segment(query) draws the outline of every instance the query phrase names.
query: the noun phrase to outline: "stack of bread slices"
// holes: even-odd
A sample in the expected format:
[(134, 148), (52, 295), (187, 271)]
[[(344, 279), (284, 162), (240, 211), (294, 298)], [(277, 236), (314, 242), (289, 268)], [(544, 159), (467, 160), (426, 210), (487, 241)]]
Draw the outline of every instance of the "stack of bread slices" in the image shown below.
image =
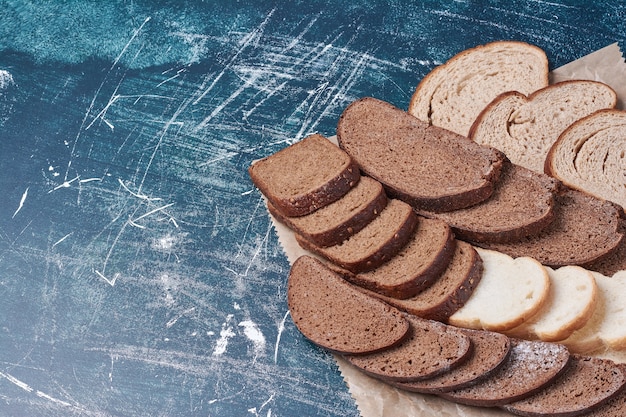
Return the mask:
[[(337, 127), (337, 145), (317, 133), (253, 164), (248, 171), (254, 183), (263, 192), (271, 216), (292, 230), (299, 245), (310, 253), (294, 261), (289, 278), (289, 307), (295, 324), (304, 335), (318, 345), (345, 356), (349, 362), (378, 379), (409, 391), (435, 393), (458, 403), (502, 408), (519, 415), (623, 415), (626, 410), (626, 368), (615, 363), (626, 349), (626, 312), (621, 308), (626, 291), (625, 259), (624, 209), (577, 180), (566, 181), (548, 161), (566, 152), (556, 148), (581, 148), (579, 137), (601, 136), (621, 124), (607, 130), (607, 120), (619, 120), (620, 110), (600, 110), (615, 106), (615, 93), (602, 83), (580, 81), (547, 87), (547, 62), (539, 49), (519, 42), (496, 42), (459, 55), (424, 79), (416, 91), (407, 112), (374, 98), (357, 99), (344, 110)], [(522, 76), (490, 82), (491, 90), (467, 77), (462, 88), (452, 83), (451, 90), (481, 91), (484, 106), (456, 117), (441, 117), (442, 112), (452, 116), (459, 104), (437, 98), (446, 66), (491, 54), (504, 57), (500, 65), (520, 65), (512, 56), (525, 51), (528, 71), (546, 75), (536, 84), (510, 86)], [(546, 173), (496, 142), (504, 137), (519, 142), (538, 136), (531, 129), (540, 129), (542, 145), (515, 144), (541, 159)], [(560, 123), (543, 122), (547, 105), (542, 102), (560, 102), (551, 117)], [(610, 162), (623, 170), (623, 160), (610, 156)], [(457, 69), (448, 71), (446, 80), (454, 80)], [(623, 178), (613, 181), (624, 189)]]

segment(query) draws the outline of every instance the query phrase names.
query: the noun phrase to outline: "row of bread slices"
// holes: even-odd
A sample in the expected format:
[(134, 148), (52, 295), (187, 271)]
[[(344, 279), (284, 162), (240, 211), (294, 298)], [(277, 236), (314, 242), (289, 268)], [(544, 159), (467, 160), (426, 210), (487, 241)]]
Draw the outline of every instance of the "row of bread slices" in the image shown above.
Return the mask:
[(292, 318), (298, 329), (312, 342), (341, 355), (354, 366), (381, 381), (412, 392), (436, 394), (456, 403), (488, 407), (500, 407), (512, 413), (524, 416), (623, 416), (626, 412), (626, 367), (610, 360), (572, 354), (561, 344), (512, 338), (496, 332), (464, 329), (404, 313), (359, 290), (316, 258), (304, 255), (293, 262), (288, 281), (288, 302)]

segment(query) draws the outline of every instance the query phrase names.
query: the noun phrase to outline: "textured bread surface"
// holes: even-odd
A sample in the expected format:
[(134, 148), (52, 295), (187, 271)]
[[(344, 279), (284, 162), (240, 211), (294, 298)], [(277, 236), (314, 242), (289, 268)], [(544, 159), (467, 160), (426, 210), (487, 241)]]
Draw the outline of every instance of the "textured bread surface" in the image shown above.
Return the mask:
[(406, 317), (410, 324), (410, 334), (403, 342), (389, 349), (376, 353), (364, 355), (346, 355), (345, 358), (352, 364), (366, 373), (387, 381), (408, 381), (419, 380), (446, 373), (466, 360), (471, 353), (472, 345), (469, 337), (459, 329), (434, 321), (421, 319), (415, 316), (407, 315)]
[(287, 295), (291, 317), (301, 333), (315, 344), (335, 352), (354, 354), (370, 353), (386, 349), (399, 343), (408, 335), (409, 323), (401, 312), (380, 301), (368, 296), (357, 290), (325, 266), (318, 260), (308, 256), (301, 256), (293, 264), (289, 273)]
[(510, 339), (503, 334), (487, 331), (460, 329), (464, 333), (468, 335), (473, 347), (470, 357), (459, 365), (445, 373), (424, 380), (399, 383), (393, 385), (408, 391), (434, 394), (463, 388), (477, 383), (491, 376), (507, 360), (511, 347)]
[(409, 113), (421, 120), (466, 136), (473, 122), (486, 105), (503, 92), (518, 91), (525, 95), (548, 85), (548, 60), (544, 51), (537, 47), (526, 43), (513, 41), (498, 41), (465, 50), (451, 58), (444, 64), (437, 67), (424, 77), (415, 90), (409, 106)]
[(512, 346), (510, 354), (504, 365), (488, 378), (467, 388), (441, 393), (442, 397), (459, 403), (478, 406), (499, 406), (526, 398), (541, 390), (557, 378), (569, 363), (570, 354), (565, 346), (557, 344), (535, 341), (527, 341), (519, 339), (511, 339)]
[(274, 206), (287, 216), (300, 216), (308, 214), (337, 200), (343, 196), (353, 187), (357, 184), (360, 178), (360, 173), (358, 168), (348, 155), (335, 145), (319, 134), (313, 134), (269, 156), (254, 163), (248, 171), (253, 182)]
[(502, 406), (508, 411), (518, 415), (532, 417), (537, 416), (568, 417), (577, 416), (595, 409), (618, 393), (626, 381), (624, 373), (620, 367), (611, 361), (595, 358), (578, 356), (574, 355), (569, 366), (561, 376), (543, 390), (528, 398)]
[[(586, 414), (586, 416), (591, 417), (621, 417), (626, 416), (626, 389), (622, 388), (617, 394), (601, 405), (595, 409)], [(619, 367), (620, 366), (623, 372), (626, 372), (626, 365), (620, 363)]]
[(362, 177), (356, 186), (340, 199), (305, 216), (289, 217), (284, 215), (268, 201), (267, 203), (268, 211), (278, 220), (285, 224), (297, 233), (318, 246), (324, 247), (338, 244), (362, 229), (384, 209), (387, 203), (387, 198), (383, 188), (379, 182), (367, 177)]
[(474, 242), (501, 242), (514, 241), (526, 236), (537, 234), (550, 224), (553, 218), (553, 209), (555, 193), (558, 187), (557, 181), (547, 175), (536, 173), (520, 166), (507, 162), (503, 165), (500, 177), (490, 198), (483, 202), (467, 208), (443, 213), (422, 213), (423, 215), (438, 218), (447, 222), (453, 229), (457, 237)]
[(526, 257), (513, 258), (507, 255), (493, 251), (477, 249), (478, 253), (483, 260), (483, 275), (466, 304), (449, 318), (449, 323), (460, 327), (498, 331), (506, 331), (520, 325), (534, 315), (542, 306), (548, 295), (550, 287), (550, 282), (547, 270), (536, 260)]
[(600, 198), (612, 201), (626, 208), (626, 112), (617, 110), (604, 110), (595, 113), (574, 123), (561, 134), (549, 151), (545, 163), (545, 172), (559, 179), (570, 187), (585, 191)]
[(476, 243), (482, 247), (502, 252), (514, 257), (525, 256), (533, 257), (543, 264), (552, 267), (559, 267), (569, 265), (579, 265), (584, 266), (611, 254), (616, 251), (623, 237), (619, 227), (620, 211), (615, 204), (593, 197), (588, 194), (575, 190), (567, 189), (556, 196), (554, 209), (555, 213), (553, 221), (540, 234), (520, 239), (514, 242), (494, 243)]
[(547, 154), (562, 132), (575, 121), (601, 109), (613, 108), (617, 101), (616, 94), (608, 85), (593, 81), (575, 80), (553, 84), (536, 91), (529, 96), (513, 91), (502, 94), (492, 101), (477, 117), (469, 132), (469, 138), (481, 144), (491, 146), (503, 151), (512, 162), (543, 174)]
[(404, 200), (417, 209), (437, 212), (453, 210), (470, 206), (486, 199), (492, 194), (494, 183), (498, 180), (504, 157), (502, 153), (492, 148), (481, 146), (464, 137), (443, 129), (431, 126), (386, 102), (367, 97), (352, 102), (343, 112), (337, 126), (338, 143), (353, 159), (365, 173), (381, 182), (391, 196)]

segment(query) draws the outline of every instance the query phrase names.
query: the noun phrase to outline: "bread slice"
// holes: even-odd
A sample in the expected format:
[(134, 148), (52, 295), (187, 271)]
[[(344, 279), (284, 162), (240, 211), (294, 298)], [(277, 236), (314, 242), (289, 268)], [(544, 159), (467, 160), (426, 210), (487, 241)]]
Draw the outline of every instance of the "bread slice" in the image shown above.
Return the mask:
[(399, 309), (423, 318), (446, 322), (451, 315), (464, 305), (480, 281), (483, 269), (482, 260), (474, 248), (468, 243), (461, 241), (457, 241), (453, 257), (443, 274), (430, 286), (415, 296), (403, 300), (385, 296), (372, 291), (364, 290), (369, 294), (375, 296)]
[(563, 132), (549, 150), (544, 166), (545, 172), (559, 179), (564, 183), (573, 188), (585, 191), (597, 197), (615, 202), (623, 208), (626, 207), (626, 179), (624, 157), (626, 153), (626, 111), (614, 110), (602, 110), (594, 113), (574, 123)]
[(393, 298), (404, 299), (412, 297), (432, 285), (446, 269), (454, 254), (456, 241), (450, 227), (443, 221), (434, 219), (420, 218), (413, 236), (404, 248), (396, 255), (374, 270), (357, 274), (353, 274), (348, 271), (339, 271), (347, 280), (359, 286)]
[(401, 251), (411, 238), (418, 222), (418, 217), (409, 205), (399, 200), (392, 199), (381, 213), (361, 230), (338, 245), (327, 247), (319, 247), (300, 236), (296, 235), (297, 242), (301, 247), (314, 253), (353, 273), (365, 272), (375, 269), (392, 258)]
[(594, 276), (597, 288), (597, 298), (592, 316), (582, 328), (573, 332), (570, 336), (558, 342), (567, 346), (570, 352), (577, 354), (589, 354), (597, 352), (605, 346), (600, 337), (599, 330), (603, 322), (606, 314), (605, 299), (604, 291), (602, 291), (602, 285)]
[(322, 247), (332, 246), (342, 242), (365, 227), (370, 222), (386, 207), (387, 198), (383, 188), (379, 182), (367, 177), (362, 177), (356, 186), (349, 191), (345, 196), (334, 202), (307, 215), (298, 217), (289, 217), (284, 215), (268, 201), (267, 206), (269, 212), (279, 221), (285, 224), (294, 231), (316, 245)]
[(620, 217), (621, 210), (616, 205), (576, 190), (565, 189), (555, 197), (555, 213), (554, 220), (538, 235), (523, 238), (516, 242), (493, 243), (475, 243), (482, 247), (502, 252), (514, 257), (525, 256), (533, 257), (543, 264), (552, 267), (559, 267), (569, 265), (579, 265), (584, 266), (611, 254), (616, 251), (623, 237), (619, 229)]
[(626, 309), (624, 305), (624, 297), (626, 293), (626, 271), (621, 271), (610, 277), (607, 277), (597, 273), (593, 273), (599, 288), (602, 292), (604, 302), (605, 314), (597, 332), (605, 347), (616, 350), (622, 350), (626, 349)]
[(545, 160), (549, 150), (563, 131), (575, 121), (600, 109), (613, 108), (616, 104), (616, 93), (607, 85), (596, 81), (572, 80), (551, 85), (534, 92), (530, 96), (514, 91), (502, 94), (490, 103), (477, 117), (469, 132), (469, 138), (481, 144), (492, 146), (504, 152), (511, 161), (534, 171), (543, 173)]
[[(626, 415), (626, 389), (622, 388), (619, 393), (611, 398), (606, 402), (601, 405), (595, 409), (584, 415), (588, 417), (622, 417)], [(618, 365), (621, 367), (623, 372), (626, 372), (626, 366), (622, 364)]]
[(477, 249), (484, 266), (482, 278), (465, 305), (452, 315), (449, 319), (450, 324), (461, 327), (505, 332), (518, 326), (534, 315), (542, 306), (548, 295), (550, 287), (550, 281), (546, 269), (537, 261), (528, 257), (521, 257), (514, 259), (504, 254), (492, 251)]
[(526, 43), (514, 41), (499, 41), (477, 46), (459, 53), (442, 65), (437, 67), (424, 77), (415, 90), (409, 106), (409, 113), (430, 124), (442, 127), (462, 135), (466, 136), (473, 122), (483, 108), (501, 93), (508, 91), (517, 91), (528, 94), (548, 85), (548, 60), (544, 51), (537, 47)]
[(546, 341), (560, 341), (567, 338), (575, 331), (583, 327), (593, 315), (598, 297), (597, 285), (593, 276), (590, 272), (581, 267), (575, 266), (565, 266), (555, 270), (548, 267), (544, 267), (548, 272), (550, 283), (550, 290), (547, 298), (538, 312), (531, 319), (506, 333), (513, 336)]
[(519, 339), (511, 339), (511, 352), (505, 364), (488, 378), (472, 386), (439, 394), (446, 399), (463, 404), (490, 407), (503, 405), (529, 397), (552, 383), (566, 368), (569, 363), (570, 355), (566, 347), (562, 345), (538, 341), (527, 341)]
[(300, 216), (308, 214), (337, 200), (343, 196), (358, 183), (360, 176), (359, 169), (348, 155), (321, 135), (313, 134), (267, 157), (256, 162), (249, 167), (249, 174), (253, 182), (271, 203), (286, 216)]
[(612, 361), (595, 358), (574, 355), (568, 368), (562, 375), (551, 384), (533, 396), (503, 406), (504, 409), (514, 414), (525, 416), (549, 417), (562, 416), (575, 416), (585, 414), (597, 408), (614, 396), (617, 395), (626, 382), (626, 377), (622, 369)]
[(305, 337), (317, 345), (335, 352), (353, 354), (370, 353), (390, 348), (400, 342), (408, 335), (409, 323), (402, 313), (386, 304), (359, 291), (323, 265), (321, 261), (306, 255), (298, 258), (292, 265), (288, 279), (287, 297), (291, 316), (296, 326)]
[[(585, 266), (588, 269), (597, 272), (607, 276), (611, 276), (618, 272), (626, 269), (626, 237), (620, 243), (615, 251), (611, 254)], [(623, 235), (626, 231), (626, 221), (621, 218), (619, 230)]]
[(491, 195), (505, 157), (502, 153), (492, 148), (481, 146), (459, 135), (437, 127), (430, 126), (388, 103), (369, 97), (354, 101), (348, 106), (340, 117), (337, 128), (338, 143), (356, 162), (364, 173), (382, 182), (390, 196), (404, 200), (417, 209), (438, 212), (454, 210), (470, 206), (485, 200)]
[(553, 219), (554, 198), (559, 182), (545, 174), (540, 174), (509, 162), (505, 162), (502, 168), (500, 179), (496, 185), (492, 196), (485, 201), (464, 209), (441, 213), (420, 212), (424, 215), (446, 221), (453, 229), (457, 237), (472, 242), (504, 242), (518, 240), (526, 236), (537, 234), (550, 224)]
[(502, 366), (507, 359), (511, 349), (510, 339), (506, 336), (497, 332), (463, 329), (459, 329), (469, 337), (473, 347), (471, 355), (466, 361), (444, 373), (424, 380), (399, 383), (393, 383), (394, 386), (408, 391), (433, 394), (465, 388), (488, 378)]
[(406, 317), (411, 326), (410, 335), (400, 344), (380, 352), (364, 355), (346, 355), (345, 358), (352, 364), (366, 373), (384, 381), (411, 381), (423, 379), (449, 372), (468, 358), (473, 348), (469, 337), (458, 329), (435, 321), (421, 319), (415, 316), (407, 315)]

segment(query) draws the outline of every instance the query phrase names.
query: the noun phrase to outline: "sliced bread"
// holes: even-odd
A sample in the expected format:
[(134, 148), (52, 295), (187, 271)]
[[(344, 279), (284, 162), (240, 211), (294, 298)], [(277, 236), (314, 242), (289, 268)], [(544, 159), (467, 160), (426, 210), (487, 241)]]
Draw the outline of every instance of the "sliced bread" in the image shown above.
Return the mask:
[[(616, 251), (609, 255), (600, 259), (597, 261), (586, 265), (586, 268), (592, 271), (598, 272), (607, 276), (611, 276), (618, 272), (626, 269), (626, 238), (620, 242)], [(621, 218), (619, 231), (623, 234), (626, 232), (626, 221)]]
[[(611, 398), (600, 406), (586, 414), (584, 414), (588, 417), (621, 417), (626, 416), (626, 389), (622, 388), (619, 393)], [(621, 367), (623, 372), (626, 372), (626, 366), (622, 364), (618, 365)]]
[(575, 331), (568, 337), (558, 342), (567, 346), (570, 352), (577, 354), (589, 354), (594, 353), (603, 348), (604, 344), (600, 337), (599, 330), (604, 320), (606, 314), (605, 303), (605, 296), (602, 290), (602, 286), (599, 280), (595, 280), (597, 288), (597, 298), (592, 316), (583, 327)]
[(384, 209), (387, 203), (387, 198), (383, 188), (379, 182), (367, 177), (362, 177), (356, 186), (340, 199), (305, 216), (291, 217), (283, 215), (271, 202), (267, 202), (268, 211), (279, 221), (285, 224), (294, 231), (316, 245), (322, 247), (332, 246), (340, 243), (362, 229)]
[(482, 109), (498, 95), (507, 91), (517, 91), (528, 94), (548, 85), (548, 60), (544, 51), (537, 47), (526, 43), (514, 41), (499, 41), (477, 46), (459, 53), (426, 75), (418, 85), (412, 97), (409, 107), (409, 113), (430, 124), (442, 127), (462, 135), (466, 136), (472, 124)]
[(532, 396), (503, 406), (504, 409), (514, 414), (530, 417), (570, 417), (585, 414), (597, 408), (614, 396), (617, 395), (626, 382), (626, 377), (622, 369), (612, 361), (595, 358), (573, 355), (570, 365), (562, 375), (548, 386)]
[(534, 315), (542, 306), (548, 295), (550, 287), (550, 281), (546, 269), (537, 261), (528, 257), (521, 257), (514, 259), (507, 255), (493, 251), (477, 249), (478, 253), (483, 261), (483, 274), (480, 281), (463, 307), (449, 317), (449, 323), (453, 325), (466, 328), (490, 330), (504, 332), (520, 325)]
[(545, 87), (527, 96), (516, 91), (503, 93), (491, 102), (477, 117), (469, 132), (469, 138), (481, 144), (492, 146), (504, 152), (511, 161), (534, 171), (543, 173), (545, 160), (549, 150), (563, 131), (575, 121), (600, 109), (613, 108), (616, 104), (616, 93), (608, 85), (595, 81), (576, 80), (566, 81)]
[(415, 316), (407, 315), (406, 317), (411, 326), (410, 335), (401, 343), (391, 348), (376, 353), (364, 355), (346, 355), (345, 357), (350, 363), (368, 374), (385, 381), (411, 381), (420, 380), (449, 372), (468, 358), (473, 348), (469, 337), (458, 329), (438, 322), (419, 318)]
[(622, 350), (626, 349), (626, 310), (624, 302), (624, 297), (626, 294), (626, 271), (621, 271), (610, 277), (604, 276), (598, 273), (594, 273), (597, 284), (603, 296), (605, 313), (604, 317), (599, 327), (598, 332), (600, 338), (606, 348), (617, 350)]
[(369, 271), (378, 267), (392, 258), (402, 250), (411, 238), (418, 222), (418, 217), (409, 205), (399, 200), (392, 199), (378, 216), (358, 232), (339, 244), (327, 247), (319, 247), (296, 233), (296, 240), (301, 247), (330, 261), (338, 266), (354, 273)]
[(343, 196), (359, 182), (361, 172), (349, 156), (335, 145), (319, 134), (313, 134), (267, 157), (256, 162), (249, 167), (249, 174), (253, 182), (271, 203), (286, 216), (300, 216), (308, 214), (337, 200)]
[(306, 255), (298, 258), (292, 265), (288, 279), (287, 297), (291, 316), (296, 326), (303, 335), (315, 344), (335, 352), (353, 354), (370, 353), (390, 348), (408, 336), (409, 323), (402, 313), (386, 304), (359, 291), (325, 266), (321, 261)]
[(406, 201), (417, 209), (438, 212), (454, 210), (470, 206), (485, 200), (490, 196), (497, 181), (505, 157), (501, 152), (478, 144), (450, 131), (431, 126), (386, 102), (367, 97), (355, 101), (348, 106), (340, 117), (337, 128), (338, 143), (353, 159), (365, 173), (381, 182), (391, 196)]
[(584, 266), (607, 256), (616, 251), (623, 237), (619, 227), (621, 210), (616, 205), (604, 200), (598, 199), (586, 193), (564, 187), (563, 191), (556, 196), (554, 210), (555, 214), (554, 219), (542, 232), (537, 235), (523, 238), (514, 242), (492, 243), (476, 243), (482, 247), (502, 252), (514, 257), (525, 256), (533, 257), (543, 264), (552, 267), (557, 267), (569, 265), (579, 265)]
[(420, 212), (424, 215), (444, 220), (452, 227), (457, 237), (472, 242), (504, 242), (518, 240), (525, 236), (537, 234), (551, 223), (553, 216), (553, 209), (555, 193), (558, 187), (558, 182), (547, 175), (534, 172), (506, 161), (503, 166), (499, 181), (496, 185), (492, 196), (483, 202), (467, 208), (441, 213)]
[(393, 298), (404, 299), (412, 297), (432, 285), (446, 269), (454, 254), (456, 241), (450, 227), (443, 221), (434, 219), (420, 218), (415, 231), (407, 245), (395, 256), (372, 271), (355, 274), (345, 271), (340, 271), (345, 279), (359, 286)]
[(545, 163), (545, 172), (557, 178), (572, 188), (583, 190), (597, 197), (612, 201), (626, 208), (626, 111), (614, 110), (602, 110), (594, 113), (574, 123), (562, 133), (549, 150)]

